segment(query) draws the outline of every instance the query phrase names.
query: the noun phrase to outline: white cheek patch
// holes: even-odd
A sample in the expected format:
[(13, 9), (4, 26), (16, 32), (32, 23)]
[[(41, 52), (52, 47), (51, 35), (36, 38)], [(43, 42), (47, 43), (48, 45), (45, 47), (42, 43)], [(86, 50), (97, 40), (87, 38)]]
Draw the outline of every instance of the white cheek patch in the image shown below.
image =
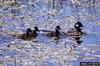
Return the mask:
[(75, 26), (80, 26), (78, 24)]

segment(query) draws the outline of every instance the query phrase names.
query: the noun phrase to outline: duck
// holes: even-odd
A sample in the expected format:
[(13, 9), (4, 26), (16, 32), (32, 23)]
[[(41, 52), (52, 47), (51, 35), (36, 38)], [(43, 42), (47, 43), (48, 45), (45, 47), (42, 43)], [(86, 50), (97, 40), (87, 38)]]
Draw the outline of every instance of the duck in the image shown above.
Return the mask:
[(34, 27), (34, 30), (32, 30), (29, 28), (27, 28), (25, 33), (19, 35), (15, 35), (13, 36), (18, 38), (17, 39), (27, 40), (31, 40), (36, 38), (37, 37), (37, 33), (38, 29), (37, 31), (38, 27)]
[(26, 32), (22, 34), (17, 36), (17, 39), (28, 40), (32, 40), (32, 36), (31, 33), (32, 35), (32, 30), (29, 28), (27, 28)]
[(60, 34), (59, 29), (61, 29), (60, 26), (56, 26), (55, 31), (50, 32), (49, 31), (46, 35), (50, 37), (55, 37), (55, 41), (57, 39), (59, 39)]
[(70, 36), (74, 37), (82, 35), (74, 29), (73, 28), (67, 31), (68, 32), (64, 32), (62, 33), (66, 36)]

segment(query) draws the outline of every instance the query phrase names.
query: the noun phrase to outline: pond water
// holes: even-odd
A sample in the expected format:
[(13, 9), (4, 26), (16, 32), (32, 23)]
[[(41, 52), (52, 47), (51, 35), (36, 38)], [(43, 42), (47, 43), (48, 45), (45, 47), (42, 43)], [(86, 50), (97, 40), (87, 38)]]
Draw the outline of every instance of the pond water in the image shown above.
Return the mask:
[[(60, 25), (62, 29), (62, 30), (66, 31), (70, 28), (73, 28), (73, 26), (77, 20), (81, 21), (84, 26), (83, 30), (88, 34), (84, 36), (80, 39), (83, 41), (80, 45), (77, 45), (75, 41), (70, 39), (67, 37), (61, 37), (60, 41), (57, 43), (53, 41), (53, 39), (48, 37), (41, 33), (40, 32), (37, 38), (36, 37), (37, 42), (20, 40), (21, 39), (17, 39), (5, 33), (0, 33), (0, 66), (80, 66), (80, 62), (100, 62), (100, 30), (99, 9), (99, 0), (95, 0), (88, 2), (88, 0), (81, 0), (79, 3), (73, 0), (30, 0), (17, 0), (15, 1), (19, 3), (19, 6), (15, 5), (11, 6), (11, 3), (15, 2), (13, 1), (0, 1), (0, 27), (3, 27), (1, 29), (14, 31), (21, 32), (25, 32), (25, 29), (30, 27), (31, 28), (33, 29), (34, 26), (38, 26), (40, 28), (38, 29), (43, 29), (47, 30), (48, 29), (53, 31), (56, 25)], [(77, 8), (75, 8), (75, 4), (78, 4), (78, 11), (77, 12)], [(93, 7), (93, 2), (95, 2), (95, 4)], [(93, 18), (89, 16), (93, 16), (95, 18)], [(77, 19), (78, 17), (79, 15), (79, 19)], [(76, 47), (72, 46), (75, 45)], [(79, 5), (80, 2), (81, 5)], [(55, 1), (54, 3), (52, 2)], [(4, 4), (5, 2), (5, 6)]]

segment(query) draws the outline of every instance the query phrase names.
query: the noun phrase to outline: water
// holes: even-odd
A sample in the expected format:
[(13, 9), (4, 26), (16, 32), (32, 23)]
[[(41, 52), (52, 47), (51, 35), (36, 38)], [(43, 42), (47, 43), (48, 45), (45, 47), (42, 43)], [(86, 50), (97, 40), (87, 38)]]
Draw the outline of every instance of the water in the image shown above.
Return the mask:
[[(60, 41), (59, 43), (55, 43), (52, 38), (50, 38), (46, 36), (41, 33), (38, 34), (37, 41), (39, 42), (25, 41), (18, 39), (16, 39), (11, 36), (5, 34), (0, 33), (0, 66), (79, 66), (80, 62), (99, 62), (100, 60), (100, 37), (100, 33), (99, 28), (100, 30), (100, 24), (98, 24), (100, 20), (99, 19), (99, 0), (96, 0), (95, 8), (93, 8), (92, 4), (91, 6), (92, 2), (91, 0), (90, 5), (88, 4), (87, 0), (86, 1), (82, 0), (80, 3), (82, 4), (78, 7), (78, 13), (77, 12), (75, 7), (75, 3), (69, 0), (62, 0), (62, 2), (59, 2), (56, 0), (55, 5), (53, 10), (53, 7), (52, 0), (48, 3), (47, 0), (34, 0), (34, 2), (32, 2), (28, 0), (23, 0), (19, 1), (20, 6), (10, 6), (10, 3), (7, 4), (0, 7), (0, 26), (2, 26), (2, 29), (7, 30), (16, 31), (20, 33), (21, 32), (25, 32), (26, 28), (30, 27), (31, 28), (33, 29), (34, 26), (38, 26), (40, 30), (41, 29), (45, 29), (54, 30), (54, 29), (56, 25), (60, 25), (63, 30), (66, 31), (70, 28), (73, 28), (74, 23), (77, 22), (77, 14), (80, 14), (79, 15), (79, 21), (81, 21), (82, 22), (84, 26), (84, 31), (88, 34), (80, 39), (85, 42), (82, 43), (75, 48), (74, 49), (73, 45), (76, 45), (75, 41), (68, 39), (68, 37), (61, 37)], [(89, 15), (91, 15), (95, 17), (93, 18), (89, 17)], [(1, 0), (0, 3), (2, 3)], [(12, 11), (13, 9), (14, 11), (14, 12)], [(60, 4), (63, 3), (62, 5)]]

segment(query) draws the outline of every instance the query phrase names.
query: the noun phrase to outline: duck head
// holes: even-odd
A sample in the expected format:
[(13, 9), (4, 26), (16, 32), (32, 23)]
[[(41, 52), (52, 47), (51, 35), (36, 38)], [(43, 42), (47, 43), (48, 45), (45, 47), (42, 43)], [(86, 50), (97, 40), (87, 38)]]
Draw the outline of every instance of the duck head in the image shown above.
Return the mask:
[(58, 30), (62, 28), (60, 26), (56, 26), (55, 30)]
[(56, 26), (55, 30), (56, 32), (55, 31), (55, 36), (59, 38), (60, 33), (59, 30), (60, 28), (61, 30), (60, 26)]
[(33, 31), (29, 28), (27, 28), (26, 33), (27, 36), (31, 36), (30, 35), (32, 32)]
[(79, 21), (78, 20), (75, 24), (76, 27), (84, 27), (82, 23)]
[(59, 29), (61, 29), (60, 26), (56, 26), (55, 30), (56, 32), (56, 33), (60, 34)]
[(34, 27), (35, 31), (39, 31), (38, 27)]

